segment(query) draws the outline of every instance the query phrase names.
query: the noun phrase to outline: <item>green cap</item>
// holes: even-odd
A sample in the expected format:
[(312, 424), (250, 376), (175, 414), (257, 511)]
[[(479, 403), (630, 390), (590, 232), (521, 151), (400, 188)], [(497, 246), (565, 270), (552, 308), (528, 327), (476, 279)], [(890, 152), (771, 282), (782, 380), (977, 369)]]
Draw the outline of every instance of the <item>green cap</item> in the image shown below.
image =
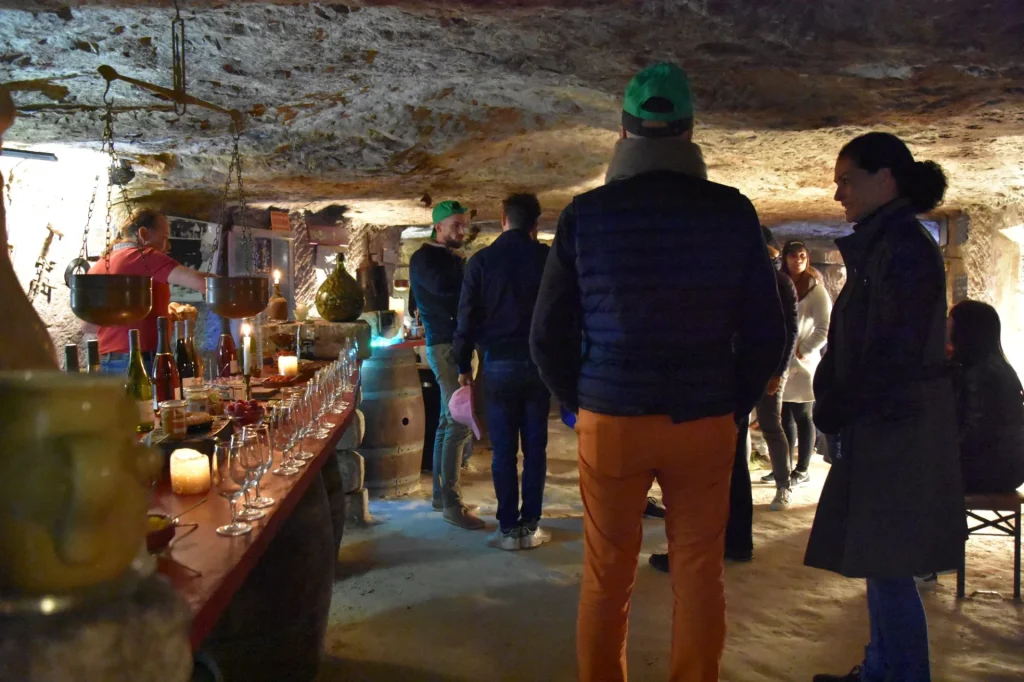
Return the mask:
[[(637, 73), (626, 88), (623, 104), (623, 111), (632, 116), (645, 121), (671, 122), (692, 118), (694, 112), (691, 92), (687, 75), (681, 68), (669, 63), (658, 63)], [(671, 111), (655, 111), (643, 108), (650, 98), (661, 98), (671, 104)]]
[(457, 201), (453, 200), (446, 200), (435, 205), (432, 211), (432, 223), (435, 225), (448, 218), (454, 215), (464, 214), (469, 210)]

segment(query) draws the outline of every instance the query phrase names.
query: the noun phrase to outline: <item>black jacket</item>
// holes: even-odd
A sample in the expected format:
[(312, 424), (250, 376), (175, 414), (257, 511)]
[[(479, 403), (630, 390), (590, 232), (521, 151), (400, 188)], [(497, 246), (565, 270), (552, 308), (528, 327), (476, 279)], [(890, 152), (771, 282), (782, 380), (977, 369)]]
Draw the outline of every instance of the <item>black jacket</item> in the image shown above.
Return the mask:
[(473, 255), (467, 263), (458, 310), (458, 325), (454, 338), (455, 350), (460, 373), (470, 373), (473, 350), (477, 344), (484, 350), (486, 359), (520, 358), (528, 359), (530, 326), (544, 268), (550, 248), (531, 238), (529, 232), (522, 230), (509, 230), (500, 235), (492, 244)]
[(786, 373), (795, 352), (798, 332), (798, 294), (791, 278), (784, 272), (776, 271), (776, 276), (778, 291), (784, 317), (786, 341), (781, 362), (774, 376), (781, 376)]
[(961, 464), (965, 493), (976, 494), (1012, 492), (1024, 482), (1024, 398), (1019, 378), (1004, 358), (994, 354), (984, 361), (961, 370), (956, 380), (956, 392)]
[(561, 214), (553, 248), (546, 266), (531, 331), (531, 350), (543, 380), (563, 405), (609, 415), (667, 415), (677, 422), (735, 413), (746, 414), (760, 398), (768, 381), (778, 370), (785, 343), (785, 329), (776, 280), (754, 207), (738, 190), (678, 172), (652, 171), (614, 182), (577, 197)]
[(946, 298), (944, 264), (937, 244), (916, 218), (909, 203), (899, 199), (855, 226), (853, 234), (836, 240), (849, 275), (832, 311), (827, 350), (814, 376), (814, 422), (823, 432), (839, 435), (839, 445), (818, 504), (804, 563), (852, 577), (903, 578), (956, 568), (962, 556), (966, 525), (958, 452), (955, 403), (945, 350)]
[(445, 247), (432, 243), (425, 243), (410, 259), (410, 285), (425, 331), (427, 346), (452, 343), (455, 331), (459, 297), (462, 286), (464, 259)]

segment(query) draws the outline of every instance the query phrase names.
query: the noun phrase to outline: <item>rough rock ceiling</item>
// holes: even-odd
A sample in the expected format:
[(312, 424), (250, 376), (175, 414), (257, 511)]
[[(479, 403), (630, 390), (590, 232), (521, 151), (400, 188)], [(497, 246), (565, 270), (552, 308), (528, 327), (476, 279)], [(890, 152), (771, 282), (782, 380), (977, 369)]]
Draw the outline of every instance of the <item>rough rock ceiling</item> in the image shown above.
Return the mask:
[[(187, 25), (188, 85), (193, 95), (247, 112), (248, 126), (243, 142), (247, 188), (256, 200), (285, 206), (344, 202), (358, 220), (382, 224), (417, 224), (428, 220), (421, 196), (459, 197), (478, 208), (480, 218), (495, 218), (505, 192), (522, 189), (539, 192), (550, 220), (575, 192), (600, 183), (616, 134), (621, 92), (634, 70), (659, 59), (675, 60), (690, 72), (697, 103), (697, 141), (704, 146), (712, 179), (738, 186), (751, 197), (766, 220), (837, 218), (830, 179), (834, 157), (843, 142), (867, 127), (890, 129), (908, 140), (919, 157), (944, 163), (953, 183), (947, 206), (1004, 205), (1024, 199), (1024, 2), (1017, 0), (700, 0), (456, 1), (328, 4), (180, 2)], [(0, 2), (0, 81), (12, 82), (22, 116), (9, 141), (99, 146), (102, 81), (95, 68), (104, 62), (126, 75), (170, 86), (170, 2)], [(163, 100), (119, 82), (113, 86), (117, 107), (131, 107), (115, 119), (119, 147), (140, 160), (139, 190), (221, 190), (229, 146), (226, 117), (193, 107), (178, 118)]]

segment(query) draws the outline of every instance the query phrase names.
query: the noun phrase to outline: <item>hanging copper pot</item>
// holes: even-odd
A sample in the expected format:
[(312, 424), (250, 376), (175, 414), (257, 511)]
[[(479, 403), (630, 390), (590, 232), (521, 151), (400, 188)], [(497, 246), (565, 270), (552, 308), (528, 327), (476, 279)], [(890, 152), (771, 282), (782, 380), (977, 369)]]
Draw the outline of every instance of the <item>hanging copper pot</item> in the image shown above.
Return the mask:
[(83, 321), (100, 326), (116, 326), (125, 325), (142, 320), (148, 315), (152, 307), (152, 281), (149, 276), (133, 275), (77, 274), (70, 277), (70, 305), (75, 315)]
[(229, 276), (231, 277), (207, 278), (206, 283), (206, 298), (211, 310), (219, 316), (229, 319), (239, 319), (257, 316), (266, 309), (269, 301), (268, 279), (264, 276)]

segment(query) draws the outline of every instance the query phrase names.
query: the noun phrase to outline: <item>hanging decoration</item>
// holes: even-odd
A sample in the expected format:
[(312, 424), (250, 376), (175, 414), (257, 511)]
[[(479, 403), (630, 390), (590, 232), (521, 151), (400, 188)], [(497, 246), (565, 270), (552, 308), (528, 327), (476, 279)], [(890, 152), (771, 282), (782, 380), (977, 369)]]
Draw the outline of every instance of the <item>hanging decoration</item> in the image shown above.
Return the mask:
[(45, 295), (47, 302), (51, 302), (52, 288), (48, 281), (47, 276), (54, 268), (55, 262), (47, 258), (55, 235), (59, 239), (63, 239), (63, 234), (47, 224), (48, 233), (44, 241), (41, 252), (35, 263), (35, 275), (28, 288), (28, 298), (31, 303), (40, 292)]

